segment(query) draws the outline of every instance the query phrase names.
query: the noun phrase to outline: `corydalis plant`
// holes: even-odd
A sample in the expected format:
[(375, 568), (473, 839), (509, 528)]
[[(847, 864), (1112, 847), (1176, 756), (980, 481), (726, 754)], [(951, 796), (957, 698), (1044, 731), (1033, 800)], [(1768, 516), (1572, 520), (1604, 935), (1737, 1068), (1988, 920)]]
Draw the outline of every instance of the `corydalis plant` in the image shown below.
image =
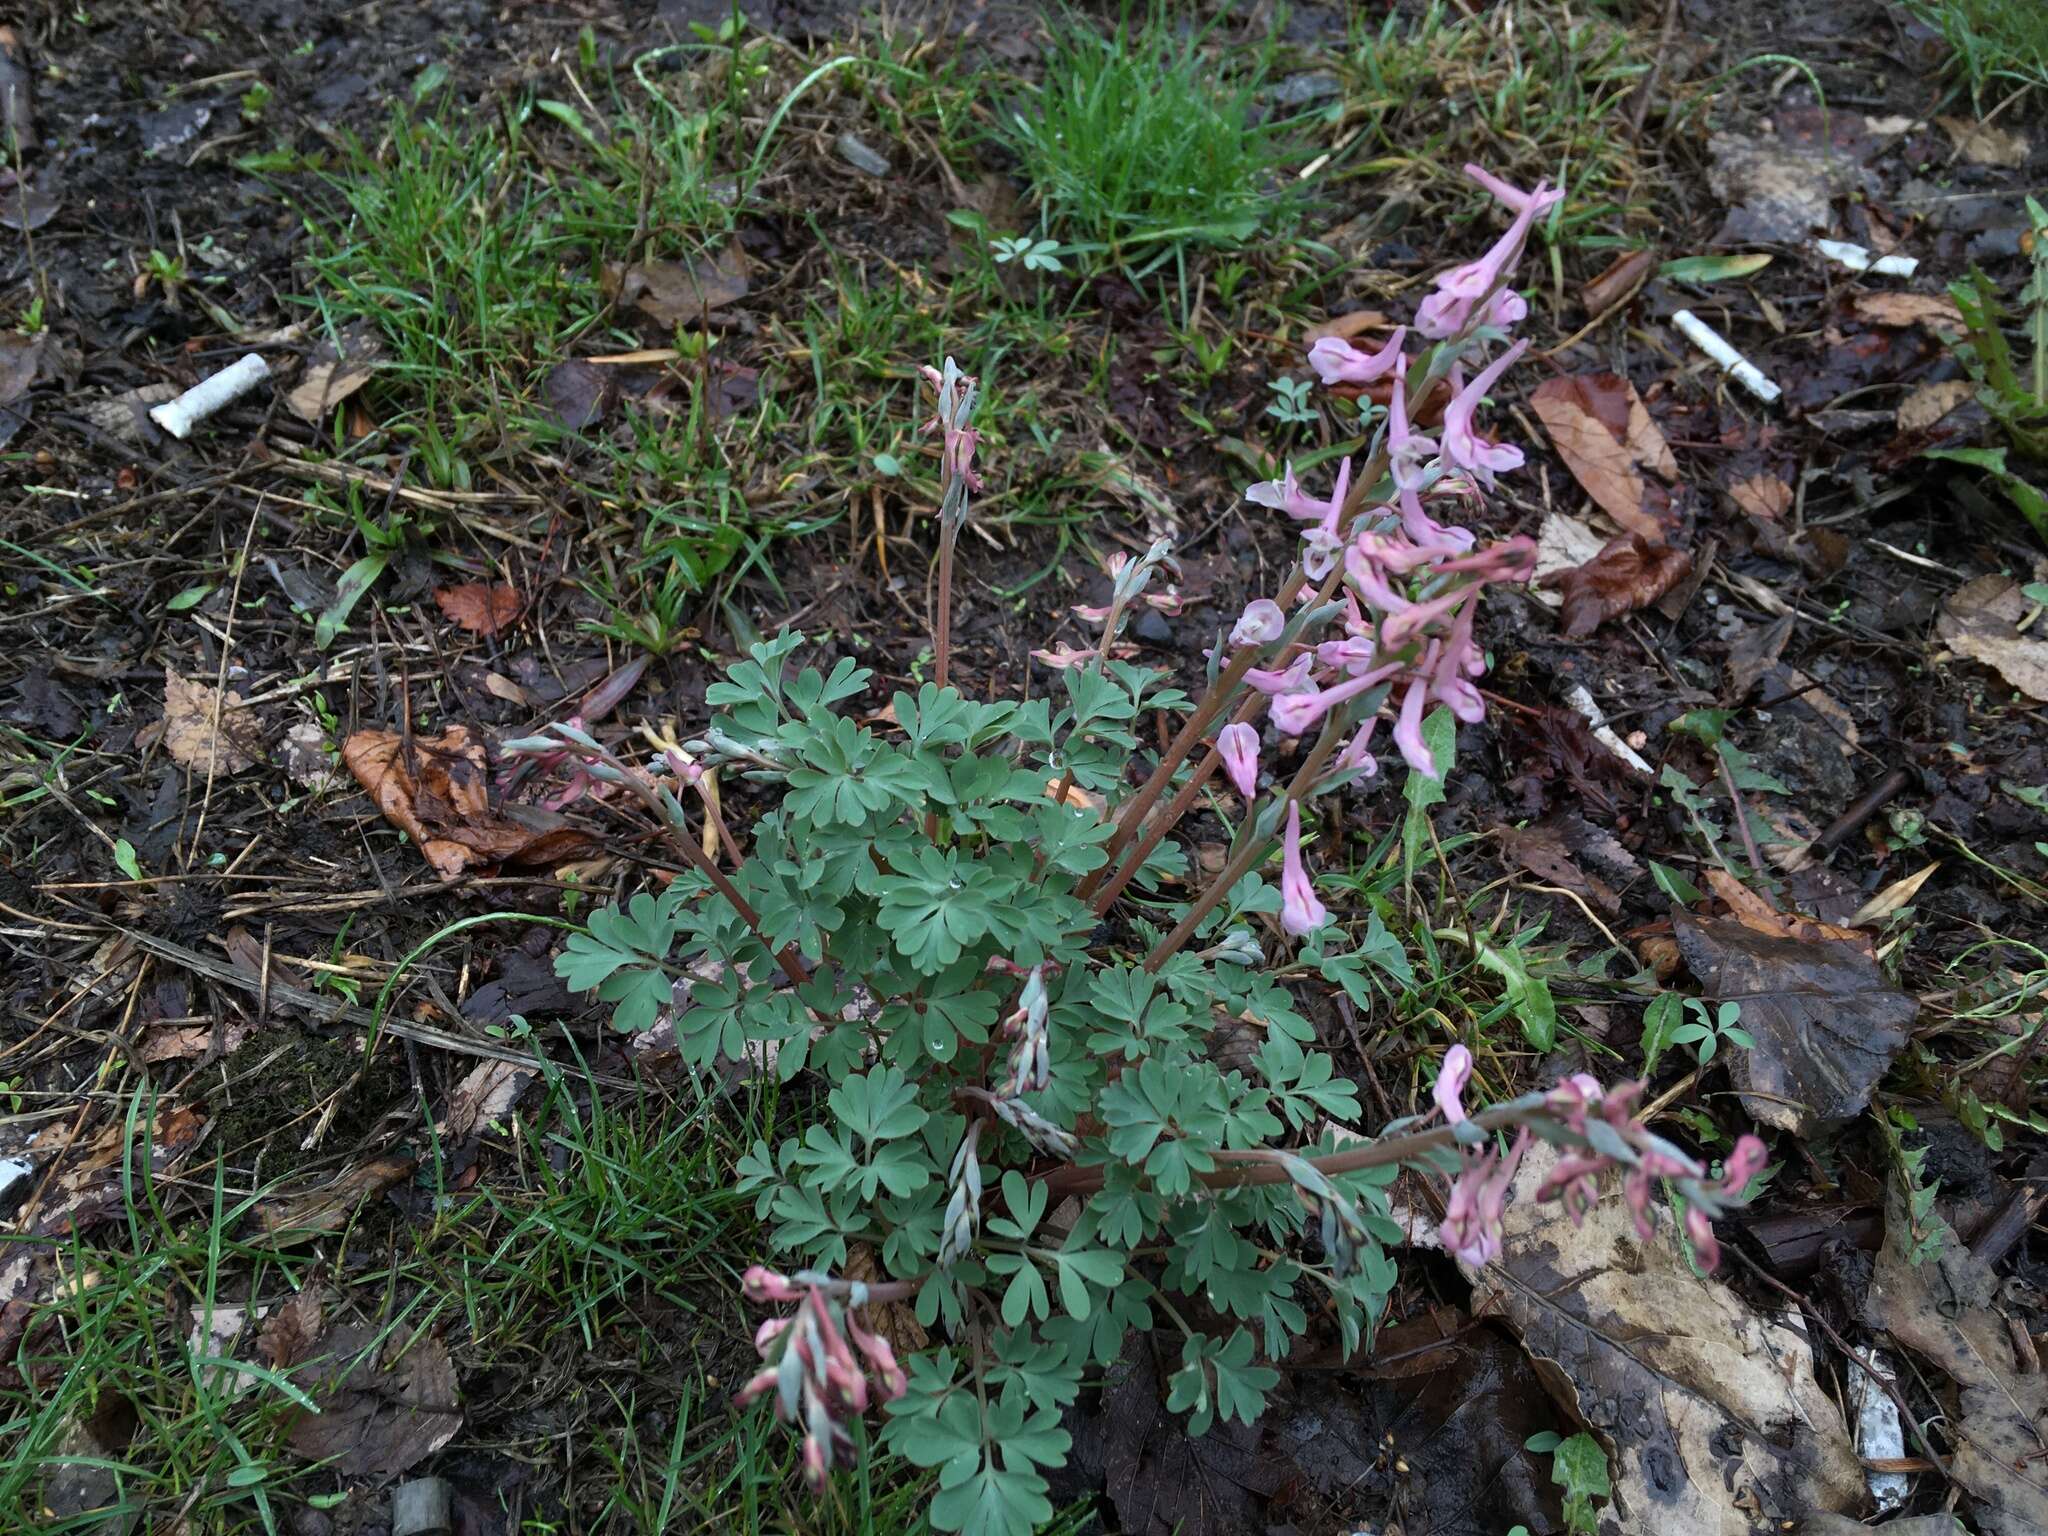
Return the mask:
[[(1755, 1158), (1746, 1145), (1723, 1185), (1637, 1123), (1631, 1091), (1574, 1085), (1467, 1114), (1468, 1054), (1449, 1053), (1430, 1116), (1359, 1134), (1359, 1103), (1290, 990), (1267, 970), (1263, 937), (1316, 934), (1301, 956), (1366, 1004), (1413, 979), (1399, 940), (1375, 924), (1350, 954), (1318, 893), (1303, 825), (1316, 800), (1377, 770), (1369, 745), (1380, 720), (1415, 773), (1437, 774), (1423, 712), (1482, 715), (1474, 618), (1485, 587), (1527, 571), (1527, 541), (1485, 544), (1457, 523), (1514, 456), (1479, 433), (1479, 399), (1517, 354), (1500, 331), (1514, 307), (1497, 302), (1532, 217), (1518, 206), (1514, 248), (1443, 286), (1467, 325), (1411, 359), (1396, 338), (1365, 361), (1399, 382), (1368, 459), (1317, 501), (1288, 473), (1252, 495), (1303, 523), (1301, 563), (1219, 635), (1201, 697), (1114, 655), (1118, 630), (1171, 568), (1163, 543), (1116, 568), (1090, 644), (1055, 649), (1053, 698), (976, 700), (936, 681), (892, 696), (879, 719), (854, 660), (799, 668), (792, 634), (758, 645), (706, 694), (713, 716), (700, 738), (638, 765), (570, 726), (512, 746), (623, 790), (659, 819), (689, 867), (666, 887), (594, 915), (556, 962), (564, 977), (615, 1002), (622, 1029), (668, 1017), (691, 1070), (750, 1059), (809, 1086), (810, 1116), (742, 1157), (737, 1173), (784, 1264), (749, 1272), (748, 1296), (779, 1310), (756, 1340), (765, 1364), (748, 1388), (801, 1429), (805, 1472), (819, 1482), (861, 1442), (854, 1421), (886, 1403), (885, 1443), (938, 1476), (931, 1520), (942, 1530), (1019, 1534), (1052, 1514), (1044, 1473), (1069, 1450), (1059, 1414), (1138, 1331), (1170, 1331), (1169, 1405), (1200, 1435), (1218, 1418), (1254, 1419), (1294, 1338), (1327, 1318), (1348, 1352), (1369, 1342), (1395, 1280), (1387, 1187), (1404, 1164), (1445, 1181), (1445, 1243), (1474, 1264), (1499, 1256), (1502, 1214), (1529, 1136), (1566, 1149), (1557, 1196), (1576, 1211), (1596, 1175), (1621, 1170), (1632, 1205), (1658, 1179), (1681, 1191), (1690, 1228), (1707, 1225)], [(948, 654), (950, 545), (972, 489), (972, 385), (951, 362), (932, 373), (942, 471), (937, 656)], [(1197, 886), (1173, 829), (1220, 767), (1247, 805), (1220, 874)], [(735, 869), (705, 857), (690, 818), (715, 814), (714, 774), (762, 785), (768, 802)], [(882, 1300), (909, 1306), (939, 1342), (902, 1365), (859, 1311)], [(1261, 728), (1310, 741), (1291, 777), (1264, 781)], [(1158, 712), (1184, 722), (1138, 786), (1139, 725)], [(1436, 440), (1406, 410), (1434, 392), (1451, 397)], [(1210, 1048), (1222, 1028), (1250, 1044), (1227, 1056)]]

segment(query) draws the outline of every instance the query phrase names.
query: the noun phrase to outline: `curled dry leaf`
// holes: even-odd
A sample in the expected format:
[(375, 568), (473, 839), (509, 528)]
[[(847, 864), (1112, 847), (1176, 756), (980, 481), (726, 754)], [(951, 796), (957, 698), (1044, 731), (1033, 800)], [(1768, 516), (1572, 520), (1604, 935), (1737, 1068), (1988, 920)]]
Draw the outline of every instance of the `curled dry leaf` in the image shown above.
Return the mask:
[(1933, 295), (1904, 292), (1882, 291), (1858, 294), (1851, 305), (1856, 317), (1868, 324), (1887, 328), (1902, 329), (1918, 325), (1935, 332), (1961, 336), (1966, 330), (1962, 316), (1954, 301), (1945, 295)]
[(602, 273), (602, 291), (613, 303), (633, 307), (665, 328), (692, 323), (743, 298), (749, 289), (746, 259), (737, 245), (729, 245), (714, 257), (687, 257), (677, 260), (626, 264), (607, 262)]
[(382, 1482), (395, 1478), (446, 1444), (461, 1427), (462, 1417), (454, 1369), (445, 1346), (400, 1324), (384, 1337), (379, 1326), (350, 1324), (337, 1328), (323, 1340), (321, 1354), (294, 1372), (297, 1386), (321, 1406), (318, 1413), (301, 1412), (292, 1422), (288, 1438), (294, 1452), (311, 1460), (329, 1460), (344, 1477)]
[(2016, 129), (2002, 128), (1992, 124), (1951, 116), (1943, 116), (1935, 119), (1959, 154), (1970, 163), (2003, 168), (2017, 168), (2025, 164), (2031, 151), (2028, 139)]
[(538, 1070), (505, 1060), (487, 1059), (479, 1062), (452, 1091), (446, 1112), (437, 1126), (437, 1133), (446, 1144), (458, 1145), (507, 1114)]
[(1514, 1181), (1514, 1200), (1505, 1217), (1502, 1258), (1474, 1275), (1474, 1315), (1499, 1314), (1518, 1332), (1551, 1394), (1606, 1444), (1613, 1472), (1612, 1528), (1668, 1536), (1725, 1536), (1732, 1531), (1788, 1528), (1819, 1511), (1860, 1508), (1863, 1476), (1838, 1410), (1815, 1378), (1811, 1348), (1802, 1330), (1758, 1317), (1726, 1283), (1693, 1274), (1667, 1219), (1647, 1244), (1638, 1237), (1627, 1203), (1614, 1195), (1599, 1201), (1577, 1230), (1534, 1192), (1559, 1155), (1540, 1141), (1530, 1148)]
[(1760, 1122), (1807, 1136), (1845, 1122), (1863, 1112), (1875, 1087), (1906, 1040), (1919, 1011), (1914, 999), (1892, 985), (1864, 942), (1814, 933), (1774, 934), (1740, 918), (1700, 919), (1680, 910), (1672, 918), (1679, 947), (1707, 998), (1739, 1002), (1741, 1027), (1752, 1037), (1754, 1047), (1729, 1054), (1728, 1069), (1749, 1113)]
[(2024, 596), (2019, 583), (2007, 576), (1995, 574), (1976, 578), (1949, 596), (1937, 621), (1937, 634), (1952, 651), (1993, 668), (2011, 685), (2036, 700), (2048, 700), (2048, 639), (2039, 635), (2039, 621), (2025, 632), (2018, 627), (2035, 606)]
[(1580, 519), (1552, 511), (1546, 514), (1540, 526), (1532, 592), (1538, 601), (1549, 607), (1559, 608), (1564, 600), (1553, 582), (1545, 579), (1560, 576), (1596, 558), (1606, 542), (1600, 534)]
[(363, 388), (382, 361), (382, 348), (373, 331), (361, 327), (322, 342), (308, 358), (299, 381), (286, 396), (287, 407), (303, 420), (316, 424), (321, 423), (332, 409)]
[(474, 866), (492, 864), (551, 865), (580, 855), (590, 847), (590, 836), (558, 818), (530, 812), (532, 827), (490, 810), (483, 745), (471, 739), (466, 727), (454, 726), (438, 738), (413, 737), (409, 744), (396, 732), (372, 729), (355, 732), (342, 746), (343, 761), (389, 821), (411, 835), (437, 873), (451, 880)]
[(256, 722), (238, 694), (187, 679), (167, 666), (165, 713), (161, 731), (161, 741), (172, 760), (201, 774), (234, 774), (253, 766), (262, 756)]
[(1518, 865), (1545, 881), (1573, 892), (1610, 911), (1619, 910), (1620, 901), (1616, 892), (1598, 877), (1583, 871), (1575, 861), (1564, 831), (1557, 827), (1539, 824), (1525, 829), (1503, 826), (1498, 831), (1505, 853)]
[[(1951, 1474), (1974, 1504), (1975, 1529), (1984, 1536), (2037, 1536), (2048, 1528), (2048, 1459), (2043, 1456), (2042, 1424), (2048, 1423), (2048, 1377), (2016, 1360), (2012, 1335), (1998, 1305), (2000, 1278), (1931, 1210), (1916, 1224), (1898, 1179), (1889, 1181), (1885, 1241), (1865, 1303), (1870, 1322), (1953, 1378), (1958, 1394), (1958, 1414), (1948, 1423)], [(1922, 1237), (1938, 1241), (1938, 1251), (1915, 1264), (1913, 1255)]]
[(437, 589), (434, 594), (437, 603), (448, 618), (462, 629), (486, 637), (495, 636), (517, 620), (524, 604), (517, 589), (507, 583), (468, 582)]
[(616, 383), (608, 371), (585, 359), (571, 359), (555, 366), (543, 380), (542, 393), (548, 417), (565, 430), (580, 431), (602, 421), (616, 394)]
[(1677, 585), (1690, 571), (1693, 557), (1686, 551), (1648, 542), (1635, 533), (1625, 533), (1606, 544), (1590, 562), (1550, 578), (1562, 596), (1562, 628), (1566, 638), (1586, 638), (1607, 620), (1649, 605)]
[(1588, 315), (1599, 316), (1612, 308), (1644, 283), (1657, 266), (1659, 254), (1653, 247), (1623, 253), (1600, 274), (1585, 285), (1581, 292), (1581, 301)]
[(1924, 432), (1976, 397), (1977, 387), (1970, 379), (1953, 379), (1919, 385), (1898, 407), (1896, 424), (1901, 434)]
[(262, 1202), (254, 1209), (259, 1222), (274, 1242), (292, 1236), (307, 1238), (341, 1229), (362, 1203), (380, 1194), (411, 1175), (418, 1163), (414, 1158), (396, 1155), (377, 1158), (350, 1169), (327, 1185), (290, 1199)]
[(290, 1368), (309, 1358), (323, 1328), (324, 1289), (315, 1281), (307, 1285), (266, 1317), (256, 1340), (257, 1352), (271, 1368), (279, 1370)]
[(1737, 507), (1750, 517), (1765, 520), (1776, 520), (1792, 509), (1794, 497), (1791, 486), (1774, 475), (1758, 474), (1732, 481), (1728, 487), (1728, 494)]
[(1631, 383), (1615, 373), (1598, 373), (1546, 380), (1532, 393), (1531, 404), (1563, 460), (1594, 502), (1624, 529), (1654, 543), (1663, 543), (1672, 520), (1670, 492), (1643, 473), (1649, 471), (1671, 483), (1679, 476), (1674, 456)]

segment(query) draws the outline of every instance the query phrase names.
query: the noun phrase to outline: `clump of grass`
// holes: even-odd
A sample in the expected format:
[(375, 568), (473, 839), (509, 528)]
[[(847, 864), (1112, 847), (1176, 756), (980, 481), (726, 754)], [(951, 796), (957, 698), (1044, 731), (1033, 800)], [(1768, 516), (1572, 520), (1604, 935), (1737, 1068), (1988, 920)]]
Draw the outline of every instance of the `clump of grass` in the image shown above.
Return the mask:
[(1237, 245), (1288, 214), (1294, 203), (1274, 181), (1274, 172), (1287, 157), (1288, 121), (1257, 119), (1255, 98), (1270, 69), (1270, 50), (1261, 50), (1232, 72), (1206, 51), (1206, 33), (1178, 34), (1166, 9), (1154, 9), (1140, 25), (1125, 20), (1110, 37), (1071, 17), (1055, 34), (1042, 80), (1029, 100), (1004, 116), (997, 132), (1017, 157), (1050, 226), (1062, 232), (1070, 252), (1105, 251), (1114, 262), (1168, 256), (1193, 245)]
[(1939, 32), (1952, 52), (1951, 69), (1968, 83), (1973, 100), (1980, 102), (1988, 92), (2001, 88), (2048, 87), (2048, 9), (2037, 0), (1905, 0), (1907, 11)]

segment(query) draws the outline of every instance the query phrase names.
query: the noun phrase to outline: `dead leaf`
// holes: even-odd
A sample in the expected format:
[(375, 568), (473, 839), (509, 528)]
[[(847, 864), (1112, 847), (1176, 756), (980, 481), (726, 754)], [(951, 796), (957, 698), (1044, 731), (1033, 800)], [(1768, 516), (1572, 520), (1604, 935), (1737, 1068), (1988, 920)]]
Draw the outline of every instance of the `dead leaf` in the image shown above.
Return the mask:
[(1540, 1142), (1530, 1148), (1514, 1181), (1515, 1199), (1505, 1216), (1502, 1258), (1474, 1275), (1474, 1315), (1500, 1314), (1517, 1331), (1552, 1395), (1606, 1443), (1614, 1481), (1602, 1528), (1671, 1536), (1726, 1536), (1729, 1532), (1790, 1527), (1818, 1511), (1859, 1508), (1864, 1495), (1862, 1474), (1839, 1413), (1814, 1376), (1811, 1346), (1800, 1330), (1760, 1318), (1722, 1281), (1694, 1276), (1668, 1220), (1647, 1244), (1638, 1239), (1627, 1203), (1610, 1193), (1577, 1229), (1533, 1194), (1558, 1157), (1556, 1149)]
[(2020, 131), (1951, 116), (1943, 116), (1935, 119), (1961, 156), (1974, 164), (2004, 168), (2017, 168), (2025, 164), (2031, 152), (2029, 141)]
[(2048, 638), (2041, 635), (2039, 622), (2024, 635), (2016, 626), (2034, 609), (2012, 577), (1996, 574), (1976, 578), (1949, 596), (1937, 621), (1937, 634), (1952, 651), (1993, 668), (2011, 685), (2035, 700), (2048, 701)]
[(324, 727), (316, 720), (302, 720), (287, 730), (280, 751), (282, 766), (292, 782), (316, 794), (323, 794), (341, 782)]
[(308, 358), (298, 383), (286, 396), (287, 407), (303, 420), (318, 425), (332, 409), (363, 388), (382, 361), (382, 348), (373, 331), (355, 328), (339, 338), (325, 339)]
[(487, 638), (496, 635), (516, 621), (523, 607), (523, 601), (517, 589), (508, 583), (468, 582), (438, 589), (433, 593), (444, 614), (460, 628)]
[(1345, 313), (1308, 328), (1303, 334), (1302, 343), (1304, 350), (1320, 339), (1333, 338), (1349, 341), (1366, 332), (1383, 330), (1388, 325), (1388, 317), (1384, 312), (1373, 310), (1359, 310)]
[(1653, 544), (1632, 533), (1625, 533), (1608, 542), (1590, 562), (1552, 578), (1562, 597), (1562, 634), (1569, 639), (1582, 639), (1592, 634), (1604, 621), (1649, 605), (1676, 586), (1690, 571), (1693, 557), (1684, 550)]
[(1561, 457), (1589, 496), (1625, 530), (1656, 544), (1665, 542), (1669, 525), (1670, 497), (1667, 489), (1646, 479), (1645, 469), (1673, 482), (1679, 473), (1672, 453), (1632, 385), (1617, 374), (1601, 373), (1548, 379), (1534, 390), (1530, 402)]
[(1963, 335), (1966, 329), (1961, 313), (1952, 299), (1946, 296), (1893, 291), (1856, 294), (1852, 306), (1854, 314), (1867, 324), (1896, 329), (1921, 326), (1938, 334)]
[(553, 367), (543, 381), (542, 392), (548, 418), (566, 431), (581, 431), (602, 421), (615, 396), (616, 386), (612, 377), (601, 368), (586, 360), (572, 358)]
[(1758, 474), (1738, 480), (1728, 486), (1728, 493), (1739, 509), (1753, 518), (1773, 520), (1781, 517), (1792, 508), (1794, 498), (1791, 486), (1774, 475)]
[(1822, 943), (1841, 941), (1857, 947), (1866, 955), (1875, 953), (1868, 935), (1857, 930), (1807, 916), (1781, 911), (1724, 868), (1713, 867), (1703, 870), (1702, 879), (1712, 893), (1729, 909), (1727, 914), (1745, 926), (1767, 936)]
[(1523, 830), (1506, 826), (1497, 829), (1503, 848), (1510, 859), (1549, 883), (1574, 892), (1610, 911), (1619, 910), (1620, 898), (1605, 882), (1578, 868), (1561, 829), (1540, 824)]
[(735, 243), (712, 257), (686, 257), (679, 260), (642, 262), (630, 266), (608, 261), (604, 268), (601, 289), (612, 303), (632, 306), (661, 325), (669, 327), (701, 321), (708, 313), (738, 302), (749, 291), (746, 258)]
[[(209, 1025), (161, 1027), (146, 1035), (138, 1049), (141, 1060), (149, 1064), (198, 1058), (210, 1048), (216, 1036), (215, 1028)], [(236, 1020), (228, 1023), (221, 1033), (221, 1054), (230, 1054), (241, 1046), (254, 1032), (253, 1020)]]
[(447, 1109), (436, 1129), (445, 1143), (461, 1144), (507, 1114), (538, 1070), (500, 1059), (486, 1059), (473, 1068), (452, 1091)]
[(1925, 432), (1960, 407), (1976, 398), (1977, 386), (1969, 379), (1955, 379), (1921, 385), (1899, 405), (1896, 420), (1897, 429), (1902, 433)]
[(1914, 1264), (1915, 1226), (1900, 1180), (1887, 1180), (1886, 1237), (1865, 1302), (1869, 1322), (1888, 1331), (1897, 1343), (1941, 1368), (1957, 1385), (1959, 1412), (1947, 1422), (1951, 1475), (1971, 1497), (1976, 1530), (1984, 1536), (2038, 1536), (2048, 1528), (2048, 1464), (2040, 1426), (2048, 1420), (2048, 1377), (2015, 1361), (2012, 1338), (1998, 1304), (2000, 1279), (1933, 1211), (1921, 1219), (1921, 1233), (1939, 1240), (1938, 1252)]
[[(872, 1302), (853, 1310), (861, 1325), (887, 1339), (900, 1359), (928, 1347), (930, 1334), (916, 1318), (914, 1303), (898, 1302)], [(847, 1280), (866, 1283), (881, 1283), (889, 1278), (878, 1263), (873, 1248), (863, 1242), (849, 1244), (840, 1274)]]
[(324, 1289), (316, 1282), (308, 1284), (265, 1318), (256, 1341), (257, 1352), (272, 1369), (285, 1370), (308, 1359), (322, 1331)]
[(1726, 701), (1731, 704), (1739, 704), (1748, 698), (1762, 678), (1779, 659), (1794, 629), (1796, 616), (1788, 612), (1767, 624), (1746, 626), (1730, 647), (1725, 666), (1728, 682)]
[(1675, 911), (1674, 930), (1683, 955), (1707, 998), (1740, 1003), (1740, 1025), (1754, 1040), (1753, 1048), (1729, 1053), (1728, 1070), (1749, 1114), (1761, 1123), (1807, 1135), (1844, 1123), (1861, 1112), (1918, 1018), (1917, 1002), (1892, 984), (1866, 946), (1843, 938), (1768, 933), (1741, 919), (1703, 919)]
[(288, 1439), (294, 1451), (308, 1459), (329, 1461), (343, 1477), (383, 1482), (395, 1478), (449, 1442), (462, 1425), (454, 1368), (443, 1344), (399, 1324), (379, 1343), (382, 1330), (374, 1325), (342, 1325), (325, 1340), (321, 1359), (299, 1367), (294, 1380), (322, 1406), (318, 1413), (301, 1413), (293, 1420)]
[(191, 681), (166, 666), (166, 707), (160, 739), (172, 760), (201, 774), (234, 774), (252, 766), (262, 758), (257, 726), (238, 693)]
[(1584, 286), (1580, 296), (1582, 305), (1590, 316), (1602, 315), (1619, 303), (1644, 283), (1656, 267), (1660, 255), (1654, 248), (1644, 248), (1622, 254), (1599, 275)]
[(1045, 798), (1065, 805), (1094, 811), (1099, 815), (1106, 810), (1106, 802), (1103, 797), (1076, 784), (1066, 783), (1063, 777), (1055, 776), (1046, 780), (1043, 793)]
[(42, 366), (48, 339), (48, 332), (39, 332), (32, 336), (11, 330), (0, 333), (0, 405), (10, 404), (22, 395), (35, 383)]
[(1831, 154), (1823, 144), (1776, 136), (1746, 137), (1717, 133), (1709, 139), (1706, 161), (1709, 184), (1726, 208), (1725, 220), (1711, 243), (1717, 246), (1763, 242), (1797, 244), (1831, 228), (1831, 202), (1835, 193), (1862, 184), (1868, 175), (1838, 150)]
[(415, 1159), (400, 1154), (371, 1160), (346, 1171), (328, 1185), (288, 1199), (260, 1202), (254, 1210), (259, 1222), (274, 1242), (293, 1234), (305, 1238), (342, 1229), (360, 1205), (410, 1176), (418, 1164)]
[(483, 747), (459, 724), (436, 738), (412, 738), (410, 745), (396, 732), (372, 729), (355, 732), (342, 746), (343, 761), (389, 821), (409, 834), (436, 871), (449, 880), (480, 864), (551, 865), (579, 855), (592, 844), (588, 834), (551, 815), (528, 811), (533, 827), (493, 812), (489, 806)]
[(1579, 518), (1553, 512), (1545, 515), (1539, 530), (1536, 564), (1530, 590), (1540, 603), (1553, 608), (1561, 607), (1563, 600), (1554, 583), (1544, 580), (1580, 567), (1597, 557), (1606, 543), (1603, 537)]
[(1924, 884), (1939, 867), (1937, 862), (1928, 864), (1918, 871), (1892, 882), (1859, 907), (1850, 920), (1851, 926), (1875, 926), (1909, 904)]

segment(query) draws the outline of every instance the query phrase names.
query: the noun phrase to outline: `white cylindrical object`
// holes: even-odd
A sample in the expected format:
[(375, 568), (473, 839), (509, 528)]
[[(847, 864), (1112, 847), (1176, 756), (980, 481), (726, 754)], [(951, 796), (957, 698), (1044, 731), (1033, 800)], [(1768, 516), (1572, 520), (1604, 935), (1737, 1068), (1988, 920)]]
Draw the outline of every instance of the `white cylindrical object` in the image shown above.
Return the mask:
[(169, 401), (151, 408), (149, 416), (162, 430), (181, 440), (188, 438), (193, 427), (251, 390), (268, 376), (267, 364), (260, 354), (251, 353)]
[(1781, 390), (1716, 332), (1688, 310), (1681, 309), (1673, 315), (1673, 323), (1697, 346), (1753, 394), (1768, 405), (1780, 398)]
[(1919, 264), (1917, 258), (1899, 255), (1875, 256), (1867, 248), (1844, 242), (1823, 239), (1816, 241), (1816, 248), (1829, 259), (1851, 270), (1907, 278), (1913, 276)]
[(1595, 737), (1618, 757), (1643, 774), (1654, 777), (1656, 772), (1649, 763), (1612, 729), (1588, 688), (1581, 684), (1573, 684), (1566, 691), (1566, 702), (1584, 718)]

